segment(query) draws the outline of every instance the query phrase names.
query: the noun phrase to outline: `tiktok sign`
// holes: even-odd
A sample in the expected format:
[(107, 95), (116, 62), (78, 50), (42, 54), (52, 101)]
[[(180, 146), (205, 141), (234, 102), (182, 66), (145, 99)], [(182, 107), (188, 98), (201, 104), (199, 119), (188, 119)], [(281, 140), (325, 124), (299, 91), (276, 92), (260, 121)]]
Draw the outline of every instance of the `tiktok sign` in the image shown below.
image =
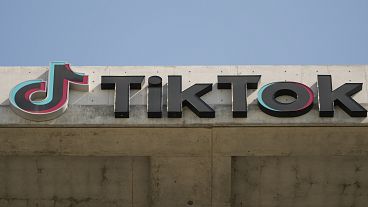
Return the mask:
[(69, 89), (72, 89), (82, 91), (89, 91), (88, 76), (81, 73), (77, 73), (72, 71), (69, 64), (62, 62), (52, 62), (50, 65), (48, 81), (40, 80), (31, 80), (23, 82), (15, 86), (11, 91), (9, 97), (11, 107), (13, 111), (23, 118), (36, 121), (44, 121), (53, 119), (61, 115), (67, 109), (69, 96)]
[[(316, 75), (317, 90), (313, 92), (310, 87), (302, 83), (287, 81), (266, 83), (259, 87), (261, 75), (217, 75), (217, 90), (228, 90), (231, 94), (232, 118), (247, 118), (248, 112), (248, 91), (258, 89), (257, 98), (259, 109), (270, 116), (284, 118), (301, 116), (313, 109), (314, 103), (318, 102), (319, 117), (334, 117), (336, 105), (351, 117), (367, 117), (367, 111), (364, 107), (354, 100), (353, 96), (362, 90), (364, 83), (354, 83), (350, 82), (340, 85), (336, 89), (332, 89), (332, 75)], [(213, 83), (195, 83), (183, 90), (182, 75), (168, 75), (167, 83), (163, 84), (162, 78), (158, 76), (147, 77), (143, 75), (132, 76), (118, 75), (111, 76), (103, 74), (100, 78), (100, 90), (114, 90), (114, 112), (115, 118), (130, 118), (130, 102), (132, 90), (147, 90), (147, 118), (182, 118), (184, 112), (183, 108), (187, 107), (200, 118), (216, 118), (215, 104), (209, 104), (201, 97), (206, 94), (212, 93)], [(70, 65), (63, 62), (51, 62), (50, 67), (48, 81), (42, 80), (31, 80), (18, 84), (11, 90), (9, 99), (11, 107), (15, 113), (26, 119), (37, 121), (44, 121), (53, 119), (61, 115), (67, 109), (70, 89), (89, 91), (88, 76), (71, 70)], [(279, 101), (282, 96), (294, 97), (292, 102)], [(166, 96), (166, 102), (164, 102), (164, 92)], [(147, 80), (146, 88), (143, 84)]]

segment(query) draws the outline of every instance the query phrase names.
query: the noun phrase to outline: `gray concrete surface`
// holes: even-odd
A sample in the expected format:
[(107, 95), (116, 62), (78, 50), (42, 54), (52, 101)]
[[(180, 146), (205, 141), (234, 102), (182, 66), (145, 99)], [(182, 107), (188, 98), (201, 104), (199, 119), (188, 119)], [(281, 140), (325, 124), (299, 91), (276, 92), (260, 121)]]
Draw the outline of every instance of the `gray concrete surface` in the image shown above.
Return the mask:
[(281, 206), (344, 206), (364, 207), (368, 201), (368, 158), (368, 127), (266, 127), (252, 127), (175, 128), (0, 128), (0, 206), (147, 206), (157, 207), (194, 206), (199, 207), (262, 206), (266, 207)]
[(148, 206), (149, 202), (149, 163), (147, 157), (100, 157), (56, 156), (0, 156), (0, 206), (97, 206)]
[(368, 137), (367, 118), (352, 118), (338, 109), (334, 118), (319, 118), (316, 107), (306, 115), (294, 118), (277, 118), (268, 116), (257, 108), (256, 91), (252, 91), (247, 99), (250, 104), (248, 118), (232, 119), (231, 114), (231, 91), (215, 89), (203, 98), (216, 109), (216, 119), (200, 119), (186, 108), (182, 119), (146, 119), (146, 86), (140, 91), (132, 95), (131, 119), (115, 119), (113, 113), (113, 91), (100, 91), (99, 80), (101, 75), (159, 75), (167, 82), (167, 75), (183, 75), (184, 88), (196, 83), (205, 82), (216, 83), (217, 74), (262, 74), (261, 85), (268, 82), (289, 80), (302, 82), (316, 90), (315, 85), (318, 74), (332, 74), (334, 88), (346, 82), (363, 82), (364, 90), (353, 97), (362, 104), (368, 107), (367, 81), (368, 66), (358, 66), (201, 66), (151, 67), (72, 67), (75, 71), (89, 73), (91, 88), (89, 93), (71, 91), (70, 105), (67, 112), (55, 120), (44, 122), (32, 122), (19, 117), (10, 110), (7, 94), (15, 84), (22, 81), (41, 78), (46, 79), (47, 67), (0, 67), (0, 103), (0, 207), (80, 207), (84, 206), (145, 207), (273, 207), (281, 206), (312, 207), (338, 206), (343, 207), (365, 207), (368, 202)]
[[(90, 92), (71, 91), (68, 109), (66, 113), (54, 120), (43, 122), (34, 122), (26, 120), (18, 116), (11, 111), (8, 98), (10, 90), (18, 83), (28, 80), (41, 79), (47, 80), (48, 67), (0, 67), (0, 117), (0, 126), (14, 126), (23, 127), (32, 126), (53, 127), (76, 126), (129, 127), (167, 127), (188, 126), (193, 127), (202, 126), (237, 126), (276, 125), (327, 125), (346, 126), (367, 125), (368, 118), (351, 118), (336, 106), (336, 116), (332, 118), (319, 118), (318, 113), (317, 98), (315, 98), (314, 109), (305, 115), (294, 118), (275, 118), (261, 112), (257, 105), (257, 90), (250, 90), (248, 98), (249, 107), (248, 118), (232, 118), (231, 109), (231, 90), (218, 90), (216, 86), (217, 80), (217, 75), (262, 75), (259, 85), (277, 81), (295, 81), (303, 83), (311, 87), (317, 97), (317, 92), (316, 83), (318, 74), (322, 75), (327, 74), (332, 76), (333, 88), (336, 88), (342, 84), (352, 82), (363, 82), (363, 90), (354, 95), (354, 99), (368, 109), (368, 93), (367, 88), (368, 84), (368, 66), (364, 65), (330, 66), (286, 66), (282, 65), (278, 66), (168, 66), (164, 67), (158, 66), (87, 66), (81, 67), (72, 65), (72, 69), (77, 72), (83, 72), (89, 75), (90, 81)], [(173, 119), (168, 119), (164, 108), (164, 118), (158, 119), (148, 119), (146, 106), (147, 100), (147, 78), (153, 75), (160, 75), (163, 79), (163, 85), (167, 84), (167, 75), (182, 75), (184, 89), (196, 83), (214, 83), (213, 91), (203, 96), (204, 100), (216, 110), (216, 119), (200, 119), (188, 109), (184, 108), (183, 118)], [(141, 90), (131, 92), (131, 119), (115, 119), (113, 111), (114, 91), (100, 91), (100, 75), (146, 75), (146, 80)], [(164, 86), (164, 103), (166, 107), (166, 86)]]
[(367, 195), (368, 177), (366, 172), (368, 165), (368, 156), (297, 156), (293, 157), (275, 156), (269, 157), (234, 157), (232, 161), (232, 206), (236, 207), (247, 206), (321, 206), (329, 207), (342, 206), (366, 206), (368, 200)]

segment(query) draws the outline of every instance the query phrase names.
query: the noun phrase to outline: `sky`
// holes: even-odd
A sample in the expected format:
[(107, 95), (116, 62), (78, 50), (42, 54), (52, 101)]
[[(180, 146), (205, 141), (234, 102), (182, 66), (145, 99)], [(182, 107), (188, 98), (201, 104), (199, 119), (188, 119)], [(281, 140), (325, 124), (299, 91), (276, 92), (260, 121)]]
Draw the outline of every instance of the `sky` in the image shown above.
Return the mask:
[(65, 61), (73, 65), (225, 65), (260, 64), (368, 64), (368, 0), (196, 0), (37, 0), (0, 0), (0, 66), (43, 66), (52, 61)]

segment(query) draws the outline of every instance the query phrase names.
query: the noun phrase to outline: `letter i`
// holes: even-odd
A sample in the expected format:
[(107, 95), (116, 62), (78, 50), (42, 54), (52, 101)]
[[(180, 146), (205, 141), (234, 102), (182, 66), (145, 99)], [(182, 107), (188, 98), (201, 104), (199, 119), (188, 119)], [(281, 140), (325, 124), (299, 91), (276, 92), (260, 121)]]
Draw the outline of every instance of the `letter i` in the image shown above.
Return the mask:
[(151, 76), (148, 80), (148, 101), (147, 106), (148, 118), (161, 118), (162, 116), (162, 78), (158, 76)]

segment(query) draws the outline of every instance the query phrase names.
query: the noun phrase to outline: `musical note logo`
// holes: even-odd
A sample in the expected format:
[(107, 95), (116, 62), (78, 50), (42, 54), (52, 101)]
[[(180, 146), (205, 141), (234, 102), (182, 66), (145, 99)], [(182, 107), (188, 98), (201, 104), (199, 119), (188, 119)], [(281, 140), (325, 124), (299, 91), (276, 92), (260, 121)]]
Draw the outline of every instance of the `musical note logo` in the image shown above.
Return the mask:
[(23, 82), (15, 86), (11, 91), (9, 97), (11, 109), (23, 118), (35, 121), (44, 121), (53, 119), (64, 113), (68, 106), (69, 92), (69, 88), (74, 90), (85, 91), (89, 91), (88, 76), (81, 73), (77, 73), (72, 71), (69, 64), (62, 62), (51, 62), (49, 71), (48, 82), (43, 80), (31, 80)]

